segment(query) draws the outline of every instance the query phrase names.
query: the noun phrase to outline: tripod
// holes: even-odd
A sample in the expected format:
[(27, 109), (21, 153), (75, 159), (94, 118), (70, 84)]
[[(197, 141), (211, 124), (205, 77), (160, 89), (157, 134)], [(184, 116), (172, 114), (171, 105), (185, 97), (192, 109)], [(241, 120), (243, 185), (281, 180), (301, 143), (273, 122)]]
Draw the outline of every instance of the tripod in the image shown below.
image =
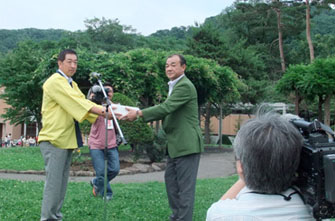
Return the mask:
[(107, 175), (108, 157), (107, 159), (108, 143), (108, 114), (109, 110), (112, 114), (114, 122), (117, 130), (122, 140), (123, 145), (124, 144), (128, 144), (124, 137), (114, 113), (113, 109), (111, 108), (111, 104), (112, 104), (108, 97), (101, 81), (100, 78), (97, 78), (98, 83), (104, 96), (104, 100), (106, 105), (105, 118), (105, 139), (104, 158), (104, 197), (103, 195), (104, 203), (104, 220), (107, 220), (107, 186), (108, 180)]

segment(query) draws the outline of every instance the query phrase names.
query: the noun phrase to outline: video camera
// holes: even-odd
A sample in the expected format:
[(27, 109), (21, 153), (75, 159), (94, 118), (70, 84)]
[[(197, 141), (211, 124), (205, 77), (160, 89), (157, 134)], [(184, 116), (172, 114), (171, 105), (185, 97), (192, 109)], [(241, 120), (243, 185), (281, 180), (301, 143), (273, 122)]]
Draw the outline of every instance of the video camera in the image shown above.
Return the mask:
[[(89, 100), (91, 100), (97, 104), (100, 104), (101, 105), (104, 100), (105, 99), (104, 94), (100, 86), (96, 84), (97, 85), (94, 85), (90, 88), (89, 93), (90, 95), (92, 92), (93, 96), (89, 98), (91, 99)], [(108, 93), (112, 90), (109, 88), (103, 87), (105, 88), (103, 88), (107, 96), (108, 96)]]
[[(331, 128), (321, 123), (317, 120), (310, 122), (305, 121), (301, 119), (293, 119), (291, 121), (296, 128), (300, 131), (304, 138), (304, 142), (300, 158), (300, 164), (297, 171), (297, 176), (294, 183), (299, 189), (305, 203), (311, 206), (314, 218), (318, 220), (330, 218), (335, 218), (335, 150), (334, 133)], [(329, 134), (333, 138), (329, 140)]]

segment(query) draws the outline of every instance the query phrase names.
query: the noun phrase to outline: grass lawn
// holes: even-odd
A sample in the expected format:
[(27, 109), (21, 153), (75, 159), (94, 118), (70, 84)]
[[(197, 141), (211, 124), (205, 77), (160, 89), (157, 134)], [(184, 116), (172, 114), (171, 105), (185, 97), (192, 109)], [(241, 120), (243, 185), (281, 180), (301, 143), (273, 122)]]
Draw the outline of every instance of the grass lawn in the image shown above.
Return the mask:
[(13, 147), (9, 148), (1, 148), (0, 151), (0, 169), (22, 170), (44, 170), (44, 163), (39, 147)]
[[(107, 205), (106, 209), (107, 213), (107, 220), (122, 220), (126, 221), (141, 220), (159, 221), (164, 220), (168, 220), (170, 213), (164, 183), (155, 182), (122, 184), (112, 184), (114, 197)], [(21, 220), (39, 220), (44, 182), (28, 182), (0, 179), (0, 220), (12, 221)], [(89, 183), (79, 182), (69, 182), (65, 200), (62, 211), (64, 216), (64, 221), (99, 220), (104, 220), (104, 201), (100, 198), (93, 197)], [(237, 175), (232, 177), (213, 179), (205, 179), (197, 181), (196, 199), (194, 209), (194, 220), (205, 220), (207, 210), (213, 202), (217, 201), (228, 188), (237, 180)], [(39, 147), (16, 147), (12, 148), (0, 148), (0, 169), (25, 170), (44, 170), (44, 164)], [(80, 153), (88, 153), (88, 147), (82, 147)], [(129, 147), (120, 147), (121, 151), (128, 151)]]
[[(113, 199), (107, 203), (107, 220), (122, 220), (126, 221), (141, 220), (159, 221), (168, 219), (170, 212), (168, 205), (164, 183), (154, 182), (146, 183), (118, 184), (112, 184), (114, 195)], [(0, 179), (0, 220), (39, 220), (43, 188), (43, 182), (26, 182)], [(68, 186), (67, 194), (65, 200), (62, 211), (66, 221), (93, 220), (104, 220), (104, 201), (100, 198), (95, 198), (91, 193), (91, 186), (87, 183), (78, 183), (70, 182)], [(237, 180), (236, 176), (219, 179), (204, 179), (197, 182), (196, 198), (194, 210), (194, 220), (205, 220), (207, 210), (213, 202), (217, 201), (226, 190)]]
[[(44, 163), (39, 146), (35, 147), (20, 147), (4, 148), (0, 148), (0, 169), (17, 170), (23, 171), (24, 170), (44, 170)], [(131, 149), (129, 145), (122, 145), (119, 147), (119, 151), (128, 151)], [(80, 152), (83, 154), (88, 154), (89, 150), (87, 146), (83, 146), (85, 147), (80, 148)], [(78, 160), (78, 153), (74, 151), (73, 160)]]
[[(93, 197), (89, 183), (85, 182), (69, 182), (65, 200), (62, 211), (64, 217), (64, 221), (77, 221), (104, 220), (104, 212), (106, 207), (107, 220), (120, 221), (146, 220), (153, 221), (167, 221), (170, 214), (164, 183), (156, 182), (121, 184), (115, 184), (111, 183), (114, 194), (114, 198), (105, 205), (103, 199)], [(21, 221), (39, 220), (44, 182), (31, 182), (0, 179), (0, 221), (12, 221), (23, 220)], [(217, 201), (238, 178), (236, 175), (231, 177), (211, 179), (202, 179), (197, 181), (196, 192), (196, 198), (194, 208), (194, 221), (200, 221), (205, 220), (206, 213), (211, 204)], [(27, 170), (44, 170), (43, 160), (38, 147), (16, 148), (0, 149), (0, 169)], [(80, 153), (88, 153), (88, 147), (82, 147)], [(129, 151), (130, 147), (124, 146), (121, 150)]]

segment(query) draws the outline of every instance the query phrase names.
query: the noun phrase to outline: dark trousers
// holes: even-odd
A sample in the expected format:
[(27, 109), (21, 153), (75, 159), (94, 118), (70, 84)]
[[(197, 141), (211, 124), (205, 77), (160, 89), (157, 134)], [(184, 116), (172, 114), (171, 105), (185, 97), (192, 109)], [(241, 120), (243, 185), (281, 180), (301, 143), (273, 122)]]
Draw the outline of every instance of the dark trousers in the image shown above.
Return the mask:
[(167, 166), (165, 172), (165, 179), (166, 189), (168, 197), (169, 205), (172, 211), (172, 215), (170, 216), (170, 220), (186, 221), (190, 221), (192, 220), (194, 201), (195, 190), (197, 175), (200, 158), (200, 153), (174, 158), (168, 157)]

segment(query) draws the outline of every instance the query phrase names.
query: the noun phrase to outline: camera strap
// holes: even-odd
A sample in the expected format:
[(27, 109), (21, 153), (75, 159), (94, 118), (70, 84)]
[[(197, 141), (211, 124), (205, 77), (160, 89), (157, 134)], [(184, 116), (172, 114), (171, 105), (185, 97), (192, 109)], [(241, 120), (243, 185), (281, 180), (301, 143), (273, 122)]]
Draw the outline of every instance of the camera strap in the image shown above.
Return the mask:
[(300, 193), (296, 188), (292, 187), (291, 188), (295, 191), (291, 193), (287, 196), (283, 194), (279, 193), (269, 193), (254, 191), (248, 192), (251, 193), (259, 194), (272, 195), (279, 195), (283, 197), (285, 201), (289, 201), (293, 198), (291, 196), (295, 194), (299, 194), (299, 196), (303, 199), (301, 194)]

